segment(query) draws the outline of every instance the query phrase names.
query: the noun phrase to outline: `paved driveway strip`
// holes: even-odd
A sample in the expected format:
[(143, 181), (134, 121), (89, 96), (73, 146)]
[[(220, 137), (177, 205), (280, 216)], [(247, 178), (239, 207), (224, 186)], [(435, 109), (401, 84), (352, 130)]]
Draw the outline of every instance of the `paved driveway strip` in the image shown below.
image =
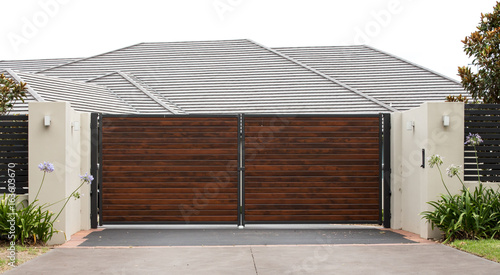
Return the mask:
[(88, 273), (107, 274), (218, 274), (255, 274), (259, 275), (276, 274), (500, 274), (500, 264), (435, 243), (420, 239), (409, 233), (401, 231), (384, 230), (378, 227), (342, 226), (286, 226), (287, 229), (274, 226), (253, 228), (249, 227), (244, 230), (224, 227), (208, 228), (187, 227), (163, 229), (157, 226), (144, 227), (144, 226), (126, 228), (118, 226), (78, 233), (72, 236), (72, 240), (64, 245), (18, 267), (5, 274), (84, 274)]
[(285, 274), (489, 274), (499, 274), (500, 264), (489, 261), (439, 244), (405, 244), (401, 245), (364, 245), (296, 246), (218, 247), (170, 247), (138, 248), (86, 248), (55, 249), (5, 274), (91, 274), (201, 274), (205, 275), (238, 274), (266, 275)]
[(80, 246), (94, 247), (133, 246), (221, 246), (244, 245), (281, 245), (334, 244), (379, 244), (402, 243), (414, 243), (414, 242), (395, 232), (373, 228), (368, 229), (362, 228), (353, 228), (351, 229), (272, 229), (268, 230), (256, 229), (246, 229), (242, 230), (234, 229), (171, 229), (167, 230), (159, 229), (107, 229), (90, 233), (83, 239), (85, 240)]

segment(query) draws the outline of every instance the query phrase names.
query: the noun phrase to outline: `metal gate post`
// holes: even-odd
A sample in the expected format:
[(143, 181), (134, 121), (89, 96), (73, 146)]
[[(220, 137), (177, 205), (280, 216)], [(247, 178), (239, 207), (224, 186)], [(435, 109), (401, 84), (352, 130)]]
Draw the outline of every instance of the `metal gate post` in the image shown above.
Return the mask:
[(383, 224), (384, 228), (390, 228), (391, 224), (391, 152), (390, 148), (391, 144), (391, 114), (383, 114), (383, 123), (384, 131), (383, 129), (384, 136), (383, 143), (383, 181), (384, 203), (384, 217)]
[(91, 169), (90, 173), (95, 177), (95, 181), (91, 185), (91, 192), (90, 196), (91, 204), (91, 228), (98, 228), (98, 206), (99, 202), (98, 193), (98, 185), (99, 177), (98, 179), (99, 163), (99, 127), (99, 113), (92, 113), (91, 116)]
[(243, 114), (239, 114), (238, 117), (238, 226), (245, 226), (245, 190), (244, 186), (245, 180), (245, 139), (245, 135), (244, 131), (245, 123), (244, 124), (245, 119)]

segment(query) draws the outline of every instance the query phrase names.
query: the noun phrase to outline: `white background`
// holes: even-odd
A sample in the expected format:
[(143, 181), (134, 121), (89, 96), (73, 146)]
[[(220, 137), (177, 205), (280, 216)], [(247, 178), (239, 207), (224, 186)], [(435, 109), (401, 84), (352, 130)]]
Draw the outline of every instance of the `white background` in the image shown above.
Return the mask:
[(321, 0), (167, 0), (160, 1), (146, 0), (127, 1), (107, 0), (15, 0), (0, 0), (1, 8), (0, 60), (71, 57), (87, 57), (142, 42), (159, 42), (234, 39), (250, 39), (269, 47), (290, 46), (313, 46), (366, 44), (398, 56), (458, 80), (457, 67), (470, 63), (464, 53), (461, 40), (474, 31), (480, 20), (480, 14), (493, 11), (496, 0), (353, 0), (349, 1)]

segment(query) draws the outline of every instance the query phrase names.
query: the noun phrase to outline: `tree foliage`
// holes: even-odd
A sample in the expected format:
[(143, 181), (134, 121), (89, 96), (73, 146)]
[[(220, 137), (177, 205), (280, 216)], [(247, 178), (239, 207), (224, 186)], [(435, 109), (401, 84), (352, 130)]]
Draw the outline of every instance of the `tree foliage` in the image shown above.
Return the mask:
[(458, 96), (451, 95), (447, 96), (446, 101), (447, 102), (461, 102), (468, 103), (469, 100), (468, 99), (466, 96), (462, 96), (461, 94)]
[(458, 71), (461, 78), (462, 85), (466, 90), (470, 92), (473, 98), (481, 100), (485, 103), (492, 103), (496, 104), (500, 103), (500, 3), (497, 2), (492, 13), (481, 14), (481, 21), (477, 27), (477, 31), (473, 32), (462, 41), (464, 45), (464, 50), (467, 55), (472, 58), (472, 68), (468, 66), (459, 67)]
[(15, 100), (20, 100), (24, 103), (24, 97), (26, 97), (26, 83), (21, 82), (18, 84), (13, 80), (4, 76), (4, 74), (0, 74), (0, 115), (8, 114), (13, 107), (13, 104), (17, 101)]

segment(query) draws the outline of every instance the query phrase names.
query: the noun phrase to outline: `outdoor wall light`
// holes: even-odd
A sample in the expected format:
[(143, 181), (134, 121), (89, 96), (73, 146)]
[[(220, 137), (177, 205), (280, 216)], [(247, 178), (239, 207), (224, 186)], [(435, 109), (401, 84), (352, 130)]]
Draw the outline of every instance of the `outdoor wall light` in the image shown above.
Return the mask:
[(47, 127), (51, 125), (51, 117), (49, 116), (44, 116), (44, 126)]
[(415, 122), (413, 121), (408, 121), (406, 124), (406, 130), (411, 131), (413, 131), (415, 126)]
[(443, 125), (444, 127), (448, 127), (450, 124), (450, 117), (447, 115), (443, 115)]
[(74, 122), (72, 122), (73, 131), (79, 131), (80, 127), (80, 122), (76, 121)]

